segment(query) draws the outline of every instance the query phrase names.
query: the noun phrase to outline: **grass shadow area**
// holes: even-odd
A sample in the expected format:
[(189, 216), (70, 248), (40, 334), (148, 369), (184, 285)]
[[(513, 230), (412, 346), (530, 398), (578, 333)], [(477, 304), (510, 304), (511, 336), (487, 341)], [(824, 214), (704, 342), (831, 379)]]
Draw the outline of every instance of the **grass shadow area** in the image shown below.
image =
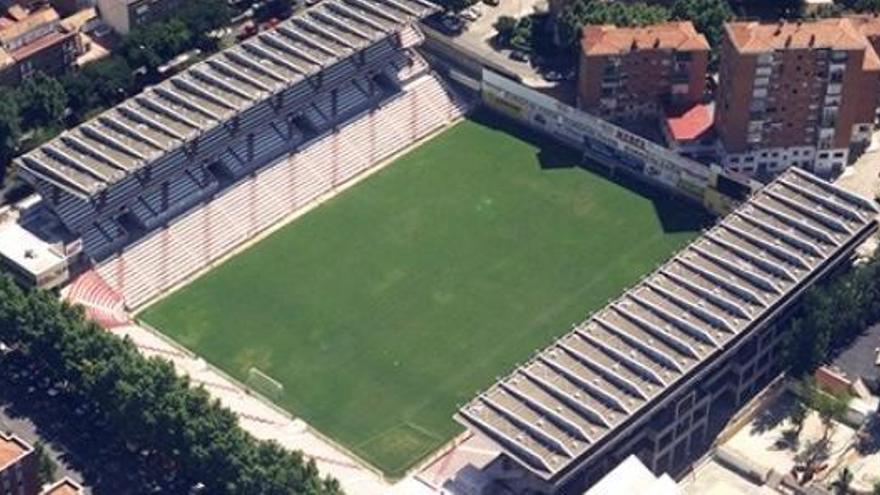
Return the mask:
[(651, 201), (665, 232), (671, 233), (701, 230), (711, 225), (716, 216), (699, 203), (642, 180), (630, 173), (611, 174), (608, 167), (594, 162), (584, 163), (576, 150), (559, 142), (544, 134), (491, 110), (481, 109), (469, 115), (469, 119), (482, 125), (514, 136), (538, 148), (536, 156), (542, 169), (550, 171), (577, 167), (617, 184)]

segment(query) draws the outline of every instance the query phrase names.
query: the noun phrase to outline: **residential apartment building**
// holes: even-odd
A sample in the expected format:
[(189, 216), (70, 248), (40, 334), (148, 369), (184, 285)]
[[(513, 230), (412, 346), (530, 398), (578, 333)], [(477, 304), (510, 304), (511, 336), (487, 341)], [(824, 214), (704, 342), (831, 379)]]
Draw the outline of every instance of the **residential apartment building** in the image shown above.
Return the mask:
[(31, 446), (17, 437), (0, 432), (0, 495), (33, 495), (38, 493), (40, 488), (37, 476), (38, 466), (38, 461)]
[(126, 35), (133, 29), (157, 21), (165, 19), (177, 8), (182, 4), (184, 0), (97, 0), (97, 7), (103, 21), (119, 34)]
[(864, 146), (870, 141), (880, 85), (880, 59), (868, 40), (850, 18), (802, 22), (763, 24), (755, 22), (734, 22), (726, 25), (721, 52), (720, 80), (716, 106), (716, 129), (723, 149), (722, 164), (733, 172), (762, 175), (773, 174), (792, 166), (798, 166), (825, 175), (837, 173), (845, 167), (852, 151)]
[(660, 116), (667, 107), (688, 107), (700, 101), (704, 94), (710, 47), (705, 37), (697, 32), (691, 22), (672, 22), (642, 27), (622, 28), (607, 25), (583, 27), (578, 82), (578, 107), (603, 118), (615, 120), (625, 120), (650, 116)]
[(69, 70), (75, 62), (80, 49), (76, 32), (66, 29), (61, 23), (60, 15), (46, 1), (29, 1), (19, 0), (5, 3), (0, 0), (0, 8), (6, 7), (0, 14), (0, 85), (15, 85), (37, 73), (58, 74)]

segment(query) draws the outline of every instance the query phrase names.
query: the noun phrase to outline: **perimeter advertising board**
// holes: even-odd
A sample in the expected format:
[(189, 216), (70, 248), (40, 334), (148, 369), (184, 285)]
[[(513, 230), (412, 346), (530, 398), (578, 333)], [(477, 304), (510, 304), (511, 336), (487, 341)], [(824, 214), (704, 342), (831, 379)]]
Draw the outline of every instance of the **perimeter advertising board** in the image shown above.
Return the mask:
[(659, 184), (700, 202), (718, 213), (724, 213), (736, 202), (745, 198), (751, 191), (749, 184), (739, 183), (743, 187), (732, 195), (718, 191), (717, 184), (720, 171), (679, 155), (663, 146), (641, 137), (611, 123), (593, 116), (484, 68), (482, 80), (482, 100), (488, 106), (583, 151), (585, 157), (595, 160), (615, 170), (624, 169), (638, 177)]

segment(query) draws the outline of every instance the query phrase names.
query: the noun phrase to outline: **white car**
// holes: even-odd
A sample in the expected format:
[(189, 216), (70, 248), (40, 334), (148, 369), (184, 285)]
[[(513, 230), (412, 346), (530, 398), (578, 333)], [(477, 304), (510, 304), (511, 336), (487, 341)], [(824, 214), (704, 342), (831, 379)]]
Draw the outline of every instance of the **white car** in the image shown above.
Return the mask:
[(481, 17), (482, 13), (481, 9), (476, 5), (466, 9), (461, 12), (461, 17), (471, 22), (475, 21)]

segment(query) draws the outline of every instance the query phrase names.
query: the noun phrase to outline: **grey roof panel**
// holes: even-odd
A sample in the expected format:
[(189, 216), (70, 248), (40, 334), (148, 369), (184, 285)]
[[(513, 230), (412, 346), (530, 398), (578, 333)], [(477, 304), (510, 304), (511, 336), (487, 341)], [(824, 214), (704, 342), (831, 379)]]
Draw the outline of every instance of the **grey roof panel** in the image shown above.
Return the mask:
[[(68, 184), (77, 195), (88, 196), (117, 182), (130, 173), (230, 118), (234, 114), (270, 97), (273, 93), (296, 84), (304, 84), (303, 78), (320, 70), (436, 11), (437, 7), (423, 0), (327, 0), (320, 4), (300, 12), (271, 31), (260, 33), (252, 39), (225, 50), (125, 102), (83, 125), (81, 133), (89, 142), (75, 147), (69, 156), (79, 162), (74, 167), (38, 165), (44, 152), (32, 151), (32, 159), (18, 158), (17, 163), (26, 169), (40, 167), (39, 175), (51, 181), (53, 174), (60, 174), (53, 182)], [(91, 169), (96, 182), (85, 181), (78, 176), (63, 177), (70, 170)], [(89, 148), (96, 139), (106, 149), (102, 152), (90, 153)], [(47, 150), (63, 150), (69, 143), (49, 142)], [(101, 168), (108, 164), (124, 173), (105, 173)], [(131, 146), (131, 153), (121, 150)]]
[[(827, 261), (841, 253), (845, 244), (876, 227), (877, 206), (799, 170), (789, 170), (774, 181), (616, 301), (596, 313), (461, 409), (455, 419), (476, 433), (486, 435), (511, 456), (540, 477), (551, 480), (573, 463), (588, 456), (600, 438), (616, 434), (616, 427), (628, 417), (655, 406), (655, 398), (667, 389), (674, 388), (701, 363), (716, 358), (735, 336), (753, 330), (758, 320), (794, 291)], [(491, 432), (479, 416), (488, 406), (485, 397), (501, 397), (517, 415), (500, 422)], [(588, 431), (587, 440), (572, 441), (577, 431), (556, 417), (561, 398), (567, 398), (564, 410), (583, 431)], [(525, 404), (512, 390), (526, 385), (543, 391), (531, 393), (528, 399), (542, 404)]]

